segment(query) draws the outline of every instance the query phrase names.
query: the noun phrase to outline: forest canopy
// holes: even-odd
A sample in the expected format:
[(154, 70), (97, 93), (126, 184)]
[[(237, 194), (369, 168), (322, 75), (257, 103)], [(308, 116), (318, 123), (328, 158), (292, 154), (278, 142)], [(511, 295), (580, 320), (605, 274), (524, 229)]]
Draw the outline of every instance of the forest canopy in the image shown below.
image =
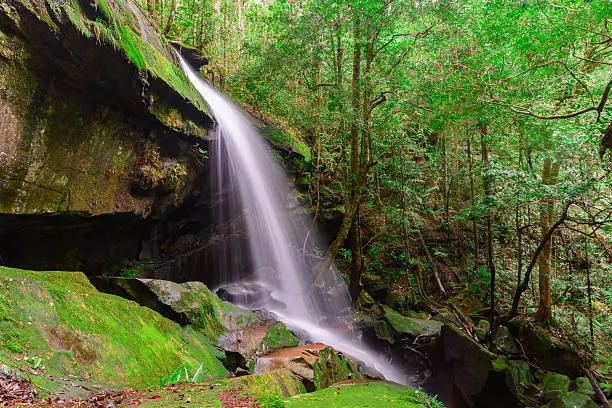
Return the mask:
[(468, 293), (490, 310), (489, 319), (500, 323), (520, 313), (533, 313), (542, 323), (565, 326), (567, 335), (595, 354), (611, 342), (612, 296), (610, 277), (612, 254), (611, 156), (612, 124), (610, 93), (612, 86), (612, 2), (606, 1), (533, 0), (503, 1), (310, 0), (304, 1), (140, 0), (170, 39), (200, 50), (211, 59), (202, 74), (245, 106), (278, 125), (289, 141), (308, 143), (310, 172), (309, 197), (315, 218), (322, 222), (338, 212), (341, 220), (328, 250), (327, 263), (337, 256), (344, 265), (353, 299), (357, 299), (365, 282), (384, 280), (396, 305), (407, 307), (421, 299), (427, 307), (435, 307), (441, 299)]

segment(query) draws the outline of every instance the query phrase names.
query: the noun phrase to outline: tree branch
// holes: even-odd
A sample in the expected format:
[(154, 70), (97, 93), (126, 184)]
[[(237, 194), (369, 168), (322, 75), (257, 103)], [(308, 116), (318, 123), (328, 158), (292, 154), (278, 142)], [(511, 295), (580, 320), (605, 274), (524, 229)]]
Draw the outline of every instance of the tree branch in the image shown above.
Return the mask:
[(612, 88), (612, 80), (610, 80), (607, 85), (597, 106), (592, 106), (573, 112), (557, 115), (540, 115), (532, 112), (526, 108), (514, 105), (506, 104), (489, 94), (492, 100), (492, 103), (506, 107), (516, 113), (533, 117), (538, 119), (547, 120), (566, 119), (576, 117), (592, 111), (597, 112), (597, 120), (599, 120), (609, 98), (609, 95)]

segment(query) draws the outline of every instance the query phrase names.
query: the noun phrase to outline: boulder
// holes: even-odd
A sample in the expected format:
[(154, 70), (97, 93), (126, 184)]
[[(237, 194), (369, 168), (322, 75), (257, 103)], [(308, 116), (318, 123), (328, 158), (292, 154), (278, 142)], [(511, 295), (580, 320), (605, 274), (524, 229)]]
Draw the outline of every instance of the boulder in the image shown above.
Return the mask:
[(589, 396), (579, 393), (575, 392), (571, 392), (556, 397), (546, 405), (543, 407), (548, 408), (598, 408), (598, 406)]
[(97, 291), (81, 272), (36, 272), (0, 267), (0, 332), (3, 340), (0, 344), (0, 361), (11, 361), (29, 374), (41, 394), (51, 391), (62, 397), (81, 397), (95, 391), (125, 388), (143, 389), (159, 386), (160, 378), (170, 376), (176, 369), (184, 369), (191, 375), (199, 371), (199, 380), (215, 379), (229, 374), (220, 361), (224, 354), (204, 334), (181, 326), (152, 310), (125, 299)]
[(548, 372), (544, 377), (542, 388), (543, 390), (543, 396), (546, 400), (550, 400), (561, 397), (563, 395), (568, 393), (570, 382), (570, 378), (562, 374), (552, 372)]
[(131, 279), (98, 277), (90, 280), (99, 290), (129, 299), (158, 312), (165, 317), (183, 325), (190, 325), (210, 337), (212, 341), (216, 341), (223, 332), (240, 330), (254, 323), (272, 319), (266, 312), (252, 312), (221, 300), (214, 294), (201, 282), (195, 282), (177, 283), (169, 281), (152, 279)]
[(481, 319), (475, 327), (475, 332), (480, 342), (484, 343), (488, 335), (490, 328), (490, 323), (489, 321), (485, 319)]
[(575, 391), (582, 394), (589, 396), (590, 398), (594, 398), (596, 394), (591, 383), (588, 378), (584, 377), (579, 377), (575, 379), (576, 388)]
[(313, 344), (305, 346), (281, 349), (274, 352), (258, 358), (255, 367), (255, 373), (261, 373), (276, 369), (284, 368), (289, 370), (302, 379), (306, 387), (310, 391), (323, 388), (337, 382), (352, 379), (356, 379), (361, 377), (354, 362), (342, 354), (323, 344)]
[[(432, 374), (428, 389), (435, 390), (439, 397), (447, 406), (484, 407), (503, 407), (514, 408), (522, 406), (520, 401), (517, 397), (512, 381), (508, 381), (509, 373), (509, 361), (505, 358), (499, 359), (458, 328), (450, 325), (444, 325), (435, 341), (424, 348), (430, 359)], [(518, 366), (515, 375), (520, 376), (519, 370)]]
[(378, 275), (364, 273), (362, 276), (362, 283), (366, 291), (376, 300), (380, 301), (384, 301), (387, 297), (389, 293), (389, 288), (388, 284), (384, 281), (382, 277)]
[(257, 321), (253, 323), (223, 333), (219, 338), (216, 345), (227, 352), (235, 353), (239, 362), (238, 366), (252, 372), (254, 371), (257, 358), (278, 349), (297, 346), (299, 342), (297, 338), (287, 329), (283, 323), (269, 319)]
[(522, 386), (527, 386), (533, 384), (534, 378), (530, 371), (529, 365), (526, 361), (522, 360), (511, 360), (508, 364), (508, 370), (513, 383), (515, 388), (519, 391), (521, 391), (517, 389)]
[(519, 348), (512, 336), (507, 326), (502, 326), (497, 329), (493, 343), (499, 353), (510, 355), (515, 355), (520, 353)]
[(388, 323), (384, 320), (374, 320), (374, 328), (376, 335), (378, 339), (387, 341), (391, 344), (395, 344), (395, 338), (394, 333)]
[(437, 321), (405, 316), (390, 308), (383, 306), (385, 319), (394, 330), (401, 335), (408, 335), (412, 337), (423, 336), (438, 336), (444, 323)]
[(518, 317), (511, 320), (507, 325), (513, 337), (518, 339), (528, 358), (547, 371), (562, 373), (572, 377), (578, 377), (584, 374), (582, 368), (586, 364), (582, 356), (571, 346), (562, 342), (553, 336), (549, 330), (526, 318), (522, 317)]

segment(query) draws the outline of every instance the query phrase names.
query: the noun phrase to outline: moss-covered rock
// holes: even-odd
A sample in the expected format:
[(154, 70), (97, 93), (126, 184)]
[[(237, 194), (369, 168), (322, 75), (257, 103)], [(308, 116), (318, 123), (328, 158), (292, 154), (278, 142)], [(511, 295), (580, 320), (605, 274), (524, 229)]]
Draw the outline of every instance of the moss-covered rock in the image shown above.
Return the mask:
[(544, 377), (542, 388), (543, 388), (543, 397), (548, 400), (555, 398), (561, 397), (563, 395), (568, 393), (570, 382), (570, 378), (564, 375), (552, 372), (548, 372)]
[(584, 359), (575, 348), (555, 337), (553, 332), (535, 322), (523, 317), (518, 317), (513, 319), (507, 324), (513, 337), (519, 341), (526, 355), (539, 366), (546, 370), (565, 374), (571, 377), (577, 377), (583, 375), (582, 367), (586, 365)]
[(314, 365), (314, 384), (317, 389), (325, 388), (338, 382), (353, 379), (362, 378), (354, 362), (343, 355), (330, 348), (325, 348), (319, 352), (319, 359)]
[(3, 340), (0, 350), (0, 359), (27, 370), (29, 364), (23, 357), (41, 358), (40, 364), (31, 374), (34, 381), (41, 389), (74, 396), (89, 392), (81, 387), (92, 383), (105, 388), (147, 388), (159, 385), (160, 377), (167, 376), (182, 365), (192, 374), (202, 365), (202, 379), (212, 379), (228, 374), (219, 359), (224, 355), (204, 335), (189, 328), (184, 329), (150, 309), (118, 297), (98, 292), (80, 272), (34, 272), (0, 267), (0, 336)]
[(484, 342), (486, 339), (488, 335), (490, 328), (490, 323), (489, 321), (485, 319), (481, 319), (475, 327), (475, 334), (476, 334), (479, 341)]
[[(0, 198), (0, 212), (19, 214), (74, 212), (101, 214), (122, 212), (149, 215), (152, 211), (179, 204), (185, 198), (196, 164), (189, 149), (159, 148), (165, 141), (204, 137), (211, 120), (206, 115), (205, 105), (176, 63), (173, 52), (167, 47), (145, 14), (130, 0), (98, 0), (96, 4), (74, 0), (0, 0)], [(158, 156), (154, 162), (147, 160), (146, 143), (157, 146)]]
[(520, 351), (518, 346), (514, 340), (509, 330), (506, 326), (502, 326), (498, 328), (495, 334), (495, 339), (494, 337), (493, 343), (496, 348), (498, 352), (509, 355), (518, 354)]
[(298, 395), (285, 400), (284, 408), (351, 408), (355, 407), (366, 408), (414, 408), (439, 406), (435, 401), (423, 392), (396, 384), (384, 382), (358, 382), (356, 383), (345, 383), (311, 393)]
[[(241, 324), (234, 327), (233, 329), (225, 331), (219, 338), (217, 342), (217, 346), (226, 351), (239, 355), (239, 366), (252, 372), (255, 370), (255, 365), (257, 358), (282, 348), (298, 346), (298, 340), (286, 327), (283, 323), (274, 320), (266, 316), (258, 315), (255, 321), (246, 320)], [(229, 316), (233, 315), (226, 312), (225, 316)]]
[(571, 392), (566, 394), (561, 395), (555, 398), (546, 405), (545, 408), (597, 408), (598, 406), (589, 396), (579, 393), (575, 392)]
[(284, 348), (258, 358), (255, 367), (255, 372), (260, 373), (282, 368), (289, 370), (301, 378), (309, 391), (323, 388), (340, 381), (362, 378), (355, 364), (351, 359), (331, 348), (322, 344), (312, 344), (298, 347)]
[(575, 391), (582, 394), (589, 396), (590, 398), (594, 398), (595, 396), (595, 390), (594, 390), (592, 385), (588, 378), (584, 377), (579, 377), (575, 379), (576, 388)]
[(521, 360), (513, 360), (509, 362), (508, 370), (513, 382), (515, 387), (531, 385), (534, 381), (534, 377), (531, 373), (530, 368), (528, 362)]
[(470, 336), (460, 329), (452, 325), (444, 325), (439, 335), (434, 342), (424, 348), (430, 357), (433, 386), (441, 399), (445, 401), (457, 400), (458, 406), (471, 406), (515, 408), (521, 406), (509, 371), (512, 363), (505, 357), (499, 357), (487, 350)]
[(158, 312), (165, 317), (183, 325), (189, 325), (209, 337), (214, 343), (222, 333), (230, 328), (226, 326), (237, 325), (238, 316), (244, 316), (247, 322), (255, 319), (246, 319), (246, 315), (253, 314), (229, 304), (226, 305), (201, 282), (195, 282), (177, 283), (169, 281), (152, 279), (144, 279), (106, 278), (100, 277), (91, 280), (99, 290), (129, 299)]
[(394, 330), (402, 334), (407, 334), (414, 337), (419, 336), (432, 336), (439, 335), (441, 329), (443, 325), (441, 322), (433, 320), (419, 319), (417, 318), (404, 316), (398, 312), (387, 307), (383, 307), (385, 314), (385, 318)]

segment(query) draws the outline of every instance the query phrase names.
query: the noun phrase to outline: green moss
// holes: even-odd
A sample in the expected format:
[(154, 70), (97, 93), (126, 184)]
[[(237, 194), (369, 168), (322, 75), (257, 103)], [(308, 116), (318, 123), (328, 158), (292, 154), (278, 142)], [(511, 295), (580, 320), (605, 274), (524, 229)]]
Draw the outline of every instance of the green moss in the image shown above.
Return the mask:
[(305, 162), (311, 162), (312, 156), (310, 149), (306, 143), (300, 139), (284, 132), (277, 128), (269, 128), (264, 131), (266, 135), (274, 146), (292, 151), (294, 151), (304, 158)]
[(361, 382), (354, 384), (341, 384), (311, 393), (299, 395), (285, 400), (284, 408), (351, 408), (355, 407), (364, 408), (415, 408), (444, 407), (440, 403), (420, 391), (396, 384), (381, 382)]
[[(186, 399), (190, 398), (189, 406), (200, 407), (223, 407), (218, 397), (220, 393), (227, 390), (231, 390), (238, 396), (249, 396), (257, 400), (271, 402), (295, 395), (306, 392), (299, 378), (287, 370), (275, 370), (263, 374), (239, 377), (211, 382), (203, 384), (186, 384), (170, 389), (153, 390), (138, 398), (143, 402), (139, 406), (143, 408), (151, 408), (187, 406)], [(157, 395), (157, 399), (150, 399), (152, 395)]]
[[(161, 38), (151, 25), (148, 33), (141, 32), (140, 19), (146, 19), (144, 11), (135, 12), (124, 0), (97, 0), (96, 5), (97, 18), (90, 20), (82, 9), (78, 0), (44, 0), (55, 15), (55, 19), (51, 18), (43, 7), (39, 9), (32, 9), (29, 1), (19, 0), (21, 4), (47, 23), (53, 31), (59, 30), (53, 20), (63, 21), (67, 20), (80, 32), (87, 37), (95, 37), (98, 43), (111, 45), (120, 52), (144, 74), (148, 74), (163, 81), (176, 91), (181, 97), (190, 102), (198, 109), (207, 114), (208, 110), (202, 98), (180, 69), (169, 56), (172, 51), (164, 45)], [(143, 38), (155, 37), (149, 42)], [(188, 127), (186, 119), (181, 126)], [(148, 20), (144, 25), (149, 25)]]
[(441, 322), (404, 316), (394, 310), (387, 307), (383, 307), (385, 314), (385, 318), (389, 323), (397, 332), (409, 334), (413, 336), (426, 335), (434, 335), (439, 334), (440, 330), (443, 325)]
[(314, 365), (314, 384), (317, 389), (322, 389), (341, 381), (359, 379), (361, 377), (353, 362), (330, 348), (321, 349), (319, 359)]
[(15, 316), (12, 302), (9, 296), (9, 291), (8, 286), (0, 280), (0, 332), (2, 341), (0, 344), (0, 349), (13, 353), (23, 353), (25, 350), (25, 339), (14, 316)]
[(272, 350), (288, 347), (293, 347), (297, 346), (299, 342), (297, 338), (286, 328), (284, 324), (279, 322), (267, 330), (264, 341), (267, 349)]
[(201, 308), (191, 310), (187, 312), (188, 321), (191, 326), (200, 331), (211, 341), (215, 342), (226, 329), (220, 321), (220, 317), (216, 305), (212, 302), (202, 303)]
[(164, 318), (152, 310), (118, 297), (98, 292), (81, 273), (55, 272), (32, 272), (0, 267), (0, 288), (4, 288), (4, 295), (12, 307), (11, 314), (16, 322), (14, 326), (24, 340), (22, 351), (0, 351), (0, 359), (12, 356), (18, 361), (23, 360), (21, 353), (42, 357), (46, 371), (34, 381), (52, 391), (64, 392), (66, 384), (50, 381), (49, 377), (75, 376), (75, 381), (86, 378), (109, 388), (120, 387), (145, 388), (158, 386), (160, 377), (168, 375), (179, 366), (184, 366), (193, 373), (202, 365), (205, 379), (211, 379), (228, 374), (218, 359), (223, 355), (203, 335), (189, 328), (183, 329), (177, 324)]
[(491, 361), (493, 362), (492, 363), (493, 367), (494, 370), (499, 372), (504, 371), (508, 369), (508, 360), (506, 356), (501, 356)]
[(241, 388), (248, 390), (248, 393), (257, 397), (268, 395), (280, 395), (286, 397), (302, 393), (306, 391), (301, 381), (293, 374), (287, 370), (276, 370), (260, 375), (255, 375), (240, 377), (239, 384)]

